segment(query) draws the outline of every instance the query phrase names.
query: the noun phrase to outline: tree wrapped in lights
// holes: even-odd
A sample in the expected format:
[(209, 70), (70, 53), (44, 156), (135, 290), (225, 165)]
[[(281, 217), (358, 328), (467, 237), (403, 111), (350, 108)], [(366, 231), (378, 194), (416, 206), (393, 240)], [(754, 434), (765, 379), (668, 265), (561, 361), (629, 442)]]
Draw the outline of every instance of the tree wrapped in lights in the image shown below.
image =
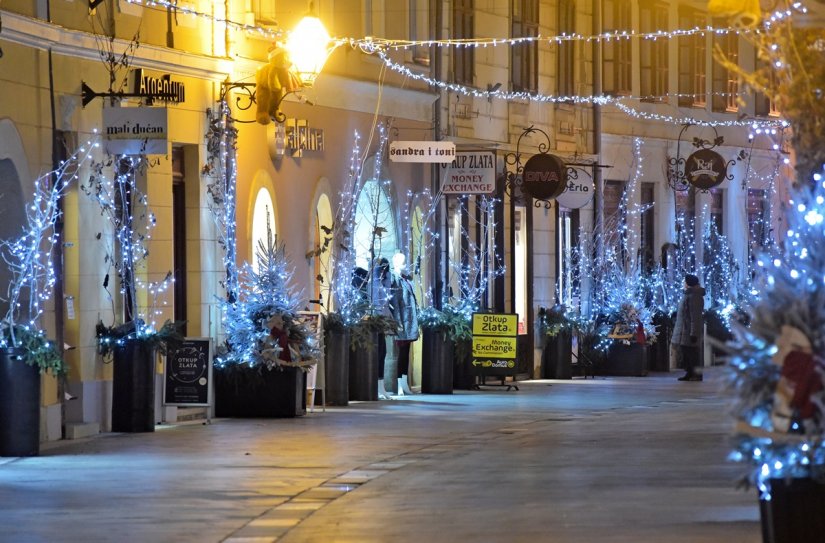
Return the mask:
[[(730, 60), (718, 46), (713, 55), (740, 77), (755, 91), (763, 93), (775, 104), (776, 108), (792, 127), (792, 143), (795, 153), (795, 164), (798, 182), (806, 184), (825, 162), (825, 147), (821, 144), (825, 136), (825, 101), (822, 96), (825, 83), (825, 63), (822, 56), (825, 51), (825, 29), (800, 24), (806, 10), (800, 2), (784, 0), (778, 3), (772, 13), (762, 13), (756, 1), (752, 16), (748, 21), (747, 28), (758, 27), (757, 32), (744, 32), (740, 34), (754, 46), (759, 61), (753, 70), (741, 68), (735, 58)], [(737, 17), (737, 2), (733, 0), (712, 0), (707, 5), (712, 16), (730, 16), (735, 26), (743, 26), (742, 18)]]
[(762, 254), (757, 263), (757, 285), (762, 297), (752, 308), (752, 320), (749, 328), (737, 328), (737, 341), (731, 350), (732, 386), (737, 395), (734, 413), (738, 421), (738, 444), (732, 458), (751, 464), (752, 469), (748, 480), (757, 484), (765, 500), (770, 498), (770, 479), (808, 477), (821, 481), (825, 475), (825, 397), (822, 392), (825, 363), (821, 355), (825, 350), (825, 183), (822, 175), (816, 174), (814, 187), (798, 187), (787, 212), (788, 229), (781, 242), (781, 250), (779, 255)]
[[(182, 323), (174, 323), (167, 319), (161, 326), (157, 319), (162, 315), (167, 291), (174, 279), (170, 270), (163, 278), (154, 281), (141, 279), (145, 274), (151, 233), (156, 224), (156, 217), (150, 208), (147, 195), (140, 189), (138, 178), (143, 176), (150, 165), (146, 155), (106, 155), (103, 160), (93, 161), (88, 181), (80, 185), (81, 190), (99, 205), (102, 215), (112, 227), (112, 234), (99, 232), (96, 237), (105, 243), (106, 250), (105, 263), (107, 267), (102, 283), (112, 307), (113, 324), (107, 325), (101, 320), (95, 328), (100, 355), (109, 356), (116, 347), (123, 346), (130, 340), (145, 341), (164, 352), (168, 341), (180, 340)], [(111, 288), (117, 288), (123, 306), (118, 310)], [(113, 270), (117, 283), (114, 287), (110, 278)]]
[(281, 365), (306, 367), (316, 362), (319, 356), (319, 349), (305, 324), (297, 317), (302, 297), (295, 291), (290, 279), (294, 274), (285, 251), (285, 245), (277, 241), (268, 228), (266, 241), (260, 239), (256, 252), (257, 270), (247, 262), (239, 273), (238, 294), (236, 301), (224, 303), (224, 323), (227, 351), (217, 359), (218, 367), (240, 365), (251, 368), (271, 370)]
[(13, 239), (0, 241), (0, 253), (12, 274), (7, 293), (8, 310), (0, 323), (0, 349), (21, 349), (26, 363), (38, 366), (41, 370), (59, 374), (64, 370), (60, 349), (47, 339), (39, 323), (44, 310), (43, 304), (51, 299), (56, 278), (52, 258), (55, 245), (62, 242), (54, 228), (61, 214), (60, 202), (73, 180), (77, 179), (77, 171), (91, 160), (92, 150), (98, 146), (96, 142), (89, 141), (54, 171), (43, 175), (34, 181), (34, 194), (32, 202), (26, 208), (26, 221), (21, 235)]

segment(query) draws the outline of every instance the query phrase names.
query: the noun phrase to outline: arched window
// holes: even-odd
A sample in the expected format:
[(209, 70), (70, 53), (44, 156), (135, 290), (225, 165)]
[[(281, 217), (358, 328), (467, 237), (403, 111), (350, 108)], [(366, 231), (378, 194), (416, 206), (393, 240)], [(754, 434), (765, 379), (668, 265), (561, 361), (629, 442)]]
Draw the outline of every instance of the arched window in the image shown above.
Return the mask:
[(276, 225), (273, 200), (268, 189), (262, 187), (257, 194), (253, 209), (251, 235), (251, 244), (250, 259), (254, 270), (258, 270), (257, 254), (259, 242), (266, 243), (268, 230), (272, 231), (272, 236), (276, 236)]
[(323, 248), (318, 257), (314, 259), (315, 295), (324, 310), (333, 310), (330, 289), (333, 262), (332, 253), (334, 247), (327, 240), (332, 238), (331, 230), (334, 220), (330, 202), (327, 194), (321, 194), (316, 205), (315, 247)]
[(359, 193), (355, 217), (354, 245), (356, 254), (356, 264), (365, 269), (369, 269), (372, 258), (385, 257), (389, 262), (398, 249), (395, 219), (391, 200), (388, 194), (389, 180), (379, 180), (374, 178), (367, 181)]

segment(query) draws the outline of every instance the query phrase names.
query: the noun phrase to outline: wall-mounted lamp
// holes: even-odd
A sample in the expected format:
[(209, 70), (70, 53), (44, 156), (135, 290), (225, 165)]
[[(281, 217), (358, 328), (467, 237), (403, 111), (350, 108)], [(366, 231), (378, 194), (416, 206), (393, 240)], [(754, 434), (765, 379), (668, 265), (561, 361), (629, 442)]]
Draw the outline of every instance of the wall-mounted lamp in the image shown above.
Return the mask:
[(289, 33), (286, 43), (278, 43), (270, 52), (267, 64), (257, 70), (255, 83), (232, 82), (227, 81), (222, 84), (221, 99), (225, 99), (228, 91), (241, 90), (245, 95), (236, 98), (236, 108), (245, 110), (256, 104), (256, 122), (266, 125), (272, 120), (283, 123), (287, 117), (280, 111), (280, 104), (287, 95), (312, 86), (332, 51), (337, 47), (338, 43), (332, 40), (320, 20), (315, 15), (307, 15), (299, 23), (294, 30)]

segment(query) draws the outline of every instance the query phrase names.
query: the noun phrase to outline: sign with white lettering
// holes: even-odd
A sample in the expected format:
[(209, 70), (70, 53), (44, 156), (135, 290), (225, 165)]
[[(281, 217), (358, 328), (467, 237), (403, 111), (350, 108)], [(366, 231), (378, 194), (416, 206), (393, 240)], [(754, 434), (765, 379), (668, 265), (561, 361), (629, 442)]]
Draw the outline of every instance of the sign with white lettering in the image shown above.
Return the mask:
[(142, 107), (103, 107), (103, 133), (107, 153), (115, 155), (156, 154), (168, 154), (168, 120), (166, 108)]
[(170, 348), (166, 357), (164, 387), (164, 405), (190, 406), (207, 406), (212, 405), (212, 338), (187, 338), (175, 348)]
[(518, 324), (518, 314), (474, 313), (472, 317), (472, 364), (474, 372), (481, 375), (495, 375), (500, 376), (515, 375), (516, 371)]
[(456, 157), (455, 143), (450, 141), (395, 141), (390, 143), (389, 154), (390, 160), (394, 162), (446, 163), (452, 162)]
[(559, 195), (556, 199), (559, 205), (571, 209), (576, 209), (581, 208), (588, 204), (592, 199), (594, 192), (594, 185), (589, 178), (585, 180), (573, 179), (568, 179), (567, 185), (563, 193)]
[(458, 151), (454, 160), (449, 164), (442, 164), (442, 177), (441, 186), (443, 194), (490, 194), (495, 192), (496, 186), (496, 161), (494, 152), (490, 151)]
[(727, 164), (723, 157), (714, 151), (707, 149), (700, 149), (689, 156), (685, 164), (685, 176), (692, 185), (703, 190), (708, 190), (719, 185), (726, 179), (727, 173)]

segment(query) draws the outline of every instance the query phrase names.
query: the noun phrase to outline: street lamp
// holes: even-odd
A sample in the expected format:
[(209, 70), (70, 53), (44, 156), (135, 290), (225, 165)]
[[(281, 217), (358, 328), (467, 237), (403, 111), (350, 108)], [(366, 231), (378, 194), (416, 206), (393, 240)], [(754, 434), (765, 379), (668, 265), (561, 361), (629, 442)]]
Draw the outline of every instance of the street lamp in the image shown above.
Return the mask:
[(313, 15), (307, 15), (299, 23), (294, 30), (290, 33), (285, 46), (292, 64), (293, 71), (298, 77), (303, 87), (311, 87), (335, 46), (319, 18)]

